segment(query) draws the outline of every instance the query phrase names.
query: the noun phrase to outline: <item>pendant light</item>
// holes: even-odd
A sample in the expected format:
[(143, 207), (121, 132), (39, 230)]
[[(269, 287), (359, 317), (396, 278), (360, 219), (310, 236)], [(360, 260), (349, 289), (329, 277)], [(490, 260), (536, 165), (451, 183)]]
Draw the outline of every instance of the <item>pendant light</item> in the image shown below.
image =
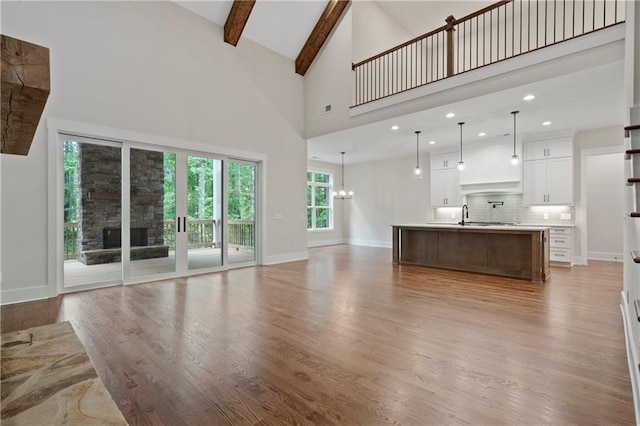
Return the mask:
[(516, 165), (518, 165), (519, 161), (518, 154), (517, 156), (516, 149), (516, 115), (520, 112), (518, 111), (512, 111), (511, 113), (513, 116), (513, 127), (514, 125), (513, 134), (513, 154), (511, 158), (511, 164), (515, 166)]
[(343, 200), (346, 199), (350, 199), (353, 197), (354, 193), (353, 191), (345, 191), (344, 186), (344, 159), (345, 151), (341, 152), (342, 158), (342, 179), (341, 190), (338, 192), (333, 192), (334, 199), (339, 199)]
[(458, 169), (461, 171), (465, 169), (465, 165), (463, 160), (462, 143), (462, 126), (466, 123), (464, 122), (459, 122), (458, 124), (460, 127), (460, 160), (458, 164)]
[(414, 179), (421, 179), (423, 176), (423, 174), (419, 164), (419, 134), (422, 132), (418, 130), (419, 131), (415, 131), (416, 137), (416, 166), (414, 170)]

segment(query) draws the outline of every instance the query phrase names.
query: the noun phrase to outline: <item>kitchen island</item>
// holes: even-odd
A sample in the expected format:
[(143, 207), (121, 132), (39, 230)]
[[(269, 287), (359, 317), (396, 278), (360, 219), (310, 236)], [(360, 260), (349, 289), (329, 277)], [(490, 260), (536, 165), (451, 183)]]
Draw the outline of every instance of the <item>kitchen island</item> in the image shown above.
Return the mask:
[(519, 278), (541, 283), (547, 280), (550, 274), (549, 257), (549, 228), (536, 226), (492, 225), (487, 226), (448, 224), (392, 224), (393, 247), (393, 263), (417, 265)]

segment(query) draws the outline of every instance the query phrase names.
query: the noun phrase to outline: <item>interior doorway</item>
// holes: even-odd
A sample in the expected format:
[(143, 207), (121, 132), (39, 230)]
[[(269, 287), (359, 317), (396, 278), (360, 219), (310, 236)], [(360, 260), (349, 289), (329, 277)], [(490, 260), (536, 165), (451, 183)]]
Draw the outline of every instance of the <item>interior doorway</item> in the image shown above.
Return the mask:
[(584, 150), (582, 165), (583, 169), (582, 190), (582, 208), (586, 217), (586, 222), (583, 221), (583, 258), (597, 260), (622, 261), (623, 248), (624, 206), (624, 183), (623, 155), (621, 147), (593, 149)]

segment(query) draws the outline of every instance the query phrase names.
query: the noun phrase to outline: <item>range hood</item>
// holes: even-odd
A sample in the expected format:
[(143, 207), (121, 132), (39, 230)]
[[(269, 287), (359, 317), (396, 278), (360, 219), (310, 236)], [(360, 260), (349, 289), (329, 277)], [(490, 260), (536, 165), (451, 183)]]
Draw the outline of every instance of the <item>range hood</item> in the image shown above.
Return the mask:
[(462, 195), (477, 194), (485, 193), (486, 194), (502, 194), (506, 193), (511, 194), (522, 194), (522, 185), (520, 181), (500, 181), (498, 182), (488, 182), (465, 184), (460, 184)]
[[(463, 195), (475, 193), (522, 193), (522, 164), (512, 165), (510, 160), (513, 154), (513, 145), (509, 137), (500, 137), (482, 144), (477, 144), (464, 150), (466, 168), (459, 173), (461, 191)], [(522, 158), (520, 151), (518, 156)]]

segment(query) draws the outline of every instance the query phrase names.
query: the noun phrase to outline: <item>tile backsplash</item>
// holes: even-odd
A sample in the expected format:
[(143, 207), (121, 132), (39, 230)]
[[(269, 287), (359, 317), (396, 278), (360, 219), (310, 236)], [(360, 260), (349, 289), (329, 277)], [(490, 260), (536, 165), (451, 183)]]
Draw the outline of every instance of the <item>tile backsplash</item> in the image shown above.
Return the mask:
[[(564, 223), (573, 224), (575, 219), (574, 206), (523, 206), (522, 199), (522, 194), (475, 194), (466, 196), (465, 202), (469, 209), (469, 221), (504, 222), (509, 222), (531, 224), (559, 224)], [(446, 222), (459, 221), (461, 217), (461, 208), (436, 208), (433, 219), (437, 222)]]

